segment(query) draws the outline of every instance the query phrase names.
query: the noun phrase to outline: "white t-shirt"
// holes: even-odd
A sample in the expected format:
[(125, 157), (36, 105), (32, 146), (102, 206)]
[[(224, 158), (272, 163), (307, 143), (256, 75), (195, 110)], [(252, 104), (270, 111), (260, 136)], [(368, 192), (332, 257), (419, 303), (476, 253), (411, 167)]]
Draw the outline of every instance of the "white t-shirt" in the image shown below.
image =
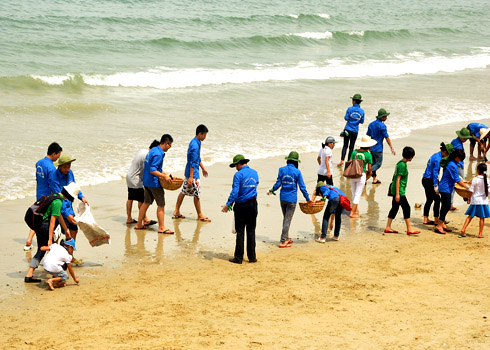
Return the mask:
[(52, 273), (57, 273), (62, 271), (62, 267), (64, 263), (69, 263), (72, 261), (72, 257), (65, 248), (54, 242), (49, 248), (50, 248), (49, 254), (45, 257), (43, 263), (44, 269)]
[(332, 166), (333, 162), (333, 152), (331, 148), (327, 145), (325, 145), (325, 147), (320, 150), (318, 156), (318, 158), (319, 156), (321, 161), (320, 166), (318, 172), (319, 175), (327, 176), (328, 172), (325, 162), (325, 157), (330, 157), (329, 160), (329, 165), (331, 174), (333, 170)]
[(148, 152), (149, 152), (147, 148), (142, 150), (138, 151), (129, 168), (126, 178), (128, 188), (143, 188), (143, 176), (144, 164), (145, 158)]
[[(473, 179), (471, 184), (469, 190), (472, 194), (470, 204), (477, 205), (488, 205), (488, 198), (485, 194), (484, 183), (484, 177), (481, 175), (479, 175)], [(490, 191), (490, 186), (487, 179), (488, 190)]]

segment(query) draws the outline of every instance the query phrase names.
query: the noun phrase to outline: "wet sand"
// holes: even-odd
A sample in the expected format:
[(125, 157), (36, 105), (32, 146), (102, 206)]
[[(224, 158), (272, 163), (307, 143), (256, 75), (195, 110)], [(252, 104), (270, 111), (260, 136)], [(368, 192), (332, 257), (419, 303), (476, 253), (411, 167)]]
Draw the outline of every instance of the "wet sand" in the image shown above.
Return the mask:
[[(170, 220), (178, 192), (167, 192), (166, 224), (177, 232), (175, 236), (159, 235), (156, 230), (138, 231), (126, 226), (124, 208), (126, 189), (124, 181), (83, 188), (99, 224), (111, 232), (112, 244), (92, 249), (80, 232), (77, 255), (87, 261), (86, 266), (74, 268), (81, 281), (77, 287), (70, 278), (67, 287), (50, 292), (44, 281), (38, 285), (25, 285), (23, 279), (27, 265), (26, 255), (22, 250), (28, 230), (21, 219), (32, 198), (0, 203), (2, 218), (19, 218), (12, 222), (0, 222), (0, 230), (6, 238), (0, 250), (0, 307), (2, 311), (2, 343), (13, 349), (36, 348), (100, 348), (165, 349), (232, 348), (246, 349), (395, 348), (451, 348), (486, 349), (490, 343), (490, 329), (488, 322), (490, 303), (486, 297), (490, 277), (485, 265), (490, 257), (488, 239), (477, 239), (478, 223), (471, 222), (466, 239), (457, 239), (457, 231), (441, 237), (422, 225), (422, 210), (413, 208), (415, 203), (424, 203), (425, 197), (420, 182), (428, 157), (437, 151), (439, 142), (452, 140), (460, 124), (421, 131), (404, 139), (394, 140), (397, 156), (386, 153), (379, 177), (383, 183), (375, 188), (369, 181), (360, 205), (361, 219), (354, 220), (344, 215), (340, 242), (329, 241), (323, 245), (312, 241), (319, 232), (321, 215), (304, 215), (297, 209), (289, 232), (295, 243), (288, 249), (277, 249), (282, 219), (278, 197), (264, 195), (276, 179), (277, 169), (286, 162), (281, 157), (251, 161), (249, 165), (259, 171), (259, 216), (257, 228), (258, 264), (233, 265), (226, 260), (233, 254), (232, 214), (220, 214), (220, 206), (227, 200), (234, 171), (222, 163), (209, 167), (210, 177), (202, 181), (203, 210), (214, 222), (202, 223), (197, 221), (191, 199), (186, 198), (182, 210), (187, 220)], [(417, 156), (409, 166), (408, 199), (412, 207), (412, 222), (423, 234), (415, 237), (402, 234), (382, 234), (391, 202), (385, 192), (404, 145), (414, 146)], [(316, 154), (301, 154), (301, 168), (310, 194), (316, 181)], [(459, 212), (449, 214), (450, 227), (460, 229), (467, 205), (456, 195)], [(350, 185), (336, 168), (334, 182), (350, 196)], [(53, 330), (69, 329), (70, 335), (62, 345)], [(392, 227), (405, 232), (401, 211)], [(334, 162), (339, 161), (340, 145), (334, 151)], [(474, 161), (466, 175), (470, 178), (476, 165)], [(153, 219), (155, 207), (151, 207), (149, 214)], [(35, 275), (47, 276), (38, 269)]]

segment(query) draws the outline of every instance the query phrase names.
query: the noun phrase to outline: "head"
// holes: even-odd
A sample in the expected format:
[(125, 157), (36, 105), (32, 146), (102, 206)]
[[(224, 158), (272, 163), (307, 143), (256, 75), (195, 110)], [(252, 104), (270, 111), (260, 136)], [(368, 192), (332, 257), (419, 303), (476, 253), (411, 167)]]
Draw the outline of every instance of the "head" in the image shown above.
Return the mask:
[(460, 149), (456, 149), (452, 151), (449, 156), (449, 159), (454, 161), (458, 163), (459, 162), (464, 160), (465, 158), (465, 154), (464, 150)]
[(77, 159), (72, 158), (71, 156), (67, 154), (62, 154), (64, 155), (60, 156), (57, 162), (58, 170), (64, 175), (66, 176), (71, 168), (71, 163), (75, 161)]
[(448, 157), (451, 152), (453, 151), (453, 147), (452, 144), (446, 144), (443, 142), (441, 142), (440, 146), (440, 150), (443, 157)]
[(201, 142), (205, 140), (208, 132), (208, 128), (205, 125), (201, 124), (197, 126), (196, 131), (196, 138)]
[(232, 169), (234, 166), (237, 171), (238, 171), (243, 167), (247, 165), (249, 161), (249, 159), (247, 159), (242, 155), (240, 154), (234, 155), (233, 162), (229, 165)]
[(385, 109), (382, 108), (378, 110), (378, 113), (376, 117), (377, 119), (382, 121), (382, 122), (386, 121), (390, 113), (385, 110)]
[(402, 152), (402, 156), (405, 160), (410, 161), (414, 158), (415, 154), (415, 150), (411, 147), (408, 146), (404, 147)]
[(172, 146), (173, 140), (172, 136), (168, 134), (163, 134), (160, 140), (160, 146), (164, 152), (167, 152)]
[(362, 104), (360, 103), (364, 100), (362, 100), (362, 96), (359, 94), (355, 94), (355, 95), (351, 97), (352, 101), (352, 103), (353, 105), (358, 104)]
[(293, 164), (297, 169), (299, 166), (299, 165), (298, 161), (291, 160), (287, 160), (287, 164)]
[(54, 142), (48, 146), (47, 155), (50, 159), (54, 162), (58, 160), (61, 154), (62, 150), (62, 148), (58, 143)]
[(472, 138), (470, 131), (466, 128), (464, 126), (461, 130), (457, 130), (456, 133), (458, 137), (458, 139), (463, 143), (467, 141), (465, 140)]
[(159, 145), (160, 143), (159, 141), (155, 139), (156, 140), (153, 140), (149, 147), (150, 150), (155, 147)]
[(327, 146), (332, 149), (336, 146), (335, 145), (336, 141), (335, 141), (334, 137), (330, 136), (328, 136), (325, 141), (325, 143), (322, 143), (322, 147), (323, 149), (326, 145)]
[(65, 241), (62, 240), (60, 243), (60, 245), (64, 247), (68, 252), (71, 255), (73, 255), (73, 251), (76, 250), (75, 241), (73, 238), (71, 238)]
[(325, 182), (321, 181), (318, 181), (316, 185), (314, 194), (317, 196), (323, 196), (323, 194), (321, 192), (320, 188), (323, 186), (325, 186)]

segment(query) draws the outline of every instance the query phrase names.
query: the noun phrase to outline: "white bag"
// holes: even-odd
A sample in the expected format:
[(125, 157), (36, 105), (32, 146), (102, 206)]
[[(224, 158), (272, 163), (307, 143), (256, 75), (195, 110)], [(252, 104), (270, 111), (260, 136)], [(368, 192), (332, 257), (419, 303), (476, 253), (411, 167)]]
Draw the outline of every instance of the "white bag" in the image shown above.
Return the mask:
[(85, 235), (89, 242), (92, 247), (97, 246), (104, 244), (110, 244), (110, 236), (106, 230), (105, 230), (97, 224), (92, 214), (89, 206), (86, 206), (83, 202), (78, 204), (78, 213), (75, 218), (78, 224), (78, 225)]

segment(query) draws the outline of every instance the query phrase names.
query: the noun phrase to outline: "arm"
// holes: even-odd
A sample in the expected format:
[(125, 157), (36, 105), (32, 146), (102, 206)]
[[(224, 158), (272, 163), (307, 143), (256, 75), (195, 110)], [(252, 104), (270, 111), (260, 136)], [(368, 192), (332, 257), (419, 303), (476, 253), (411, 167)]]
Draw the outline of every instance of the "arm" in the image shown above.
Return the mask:
[(70, 232), (66, 225), (66, 224), (62, 216), (60, 215), (58, 218), (58, 220), (65, 233), (65, 235), (67, 239), (71, 238)]
[(56, 221), (58, 217), (52, 215), (50, 219), (49, 230), (48, 246), (51, 246), (52, 244), (53, 238), (53, 234), (55, 226)]
[(350, 108), (348, 108), (344, 117), (345, 122), (346, 121), (349, 121), (350, 112)]
[(321, 165), (321, 158), (319, 155), (317, 158), (318, 165)]
[(306, 200), (310, 205), (312, 204), (312, 200), (310, 198), (308, 193), (301, 173), (299, 173), (298, 181), (297, 182), (300, 189), (303, 195)]
[(153, 171), (150, 172), (150, 173), (155, 176), (162, 178), (166, 181), (170, 183), (172, 183), (172, 179), (165, 173), (161, 172), (157, 170)]
[(396, 155), (396, 152), (393, 146), (389, 137), (387, 137), (385, 138), (387, 143), (390, 147), (391, 151), (393, 155)]
[(223, 206), (223, 210), (225, 213), (225, 208), (233, 204), (238, 196), (239, 192), (240, 184), (240, 172), (235, 173), (235, 174), (233, 179), (232, 190), (229, 197), (227, 203)]
[(201, 164), (199, 154), (199, 150), (194, 141), (194, 140), (190, 143), (188, 151), (188, 159), (190, 174), (189, 173), (188, 184), (189, 186), (192, 185), (194, 178), (194, 171), (199, 168), (200, 164)]
[(437, 191), (439, 181), (440, 163), (440, 161), (436, 160), (432, 162), (432, 176), (434, 188), (437, 193)]
[(67, 263), (67, 267), (69, 272), (73, 279), (77, 284), (79, 283), (79, 279), (75, 276), (74, 271), (71, 265), (71, 263)]
[(397, 175), (396, 184), (396, 192), (395, 199), (397, 203), (400, 201), (400, 193), (399, 195), (400, 187), (401, 175)]
[(367, 165), (366, 178), (366, 182), (370, 177), (371, 179), (372, 171), (372, 164), (368, 163)]
[(49, 246), (43, 246), (39, 248), (41, 249), (39, 250), (44, 251), (50, 251), (50, 250)]
[[(281, 178), (282, 178), (280, 169), (278, 175), (276, 182), (271, 189), (272, 193), (279, 189), (281, 187), (282, 183)], [(268, 195), (271, 193), (269, 190)]]
[(326, 156), (325, 159), (325, 163), (327, 171), (327, 177), (332, 177), (329, 161), (330, 157), (328, 156)]
[(208, 176), (208, 172), (205, 168), (202, 162), (202, 160), (199, 164), (199, 166), (202, 170), (203, 172), (203, 176), (206, 177)]

